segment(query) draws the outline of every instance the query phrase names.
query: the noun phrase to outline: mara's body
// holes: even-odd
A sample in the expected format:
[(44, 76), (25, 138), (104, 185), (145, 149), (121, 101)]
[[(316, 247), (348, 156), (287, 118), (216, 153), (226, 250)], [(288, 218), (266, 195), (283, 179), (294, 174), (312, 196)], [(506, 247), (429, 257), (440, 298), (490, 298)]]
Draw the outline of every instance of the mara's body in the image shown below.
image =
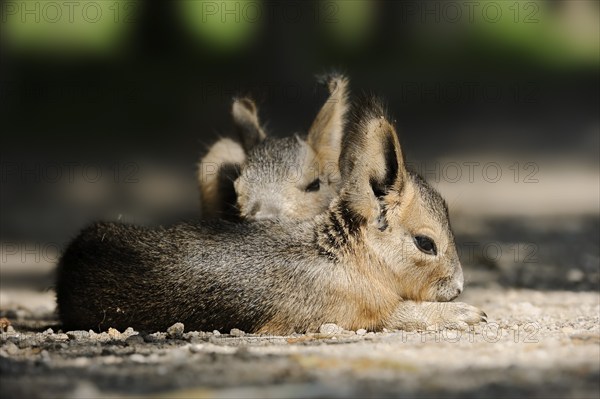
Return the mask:
[(462, 269), (457, 255), (444, 201), (424, 180), (406, 170), (395, 131), (383, 116), (381, 104), (371, 100), (357, 106), (340, 158), (342, 189), (325, 212), (306, 222), (281, 221), (267, 222), (182, 224), (171, 228), (152, 230), (117, 224), (97, 224), (85, 230), (70, 245), (58, 265), (57, 300), (60, 317), (67, 329), (98, 329), (131, 327), (143, 330), (161, 330), (180, 320), (189, 329), (205, 330), (239, 328), (249, 331), (277, 334), (315, 330), (323, 322), (332, 322), (349, 329), (409, 328), (474, 323), (482, 320), (482, 312), (463, 303), (447, 303), (459, 295), (463, 287)]
[[(286, 312), (275, 304), (301, 304), (308, 292), (315, 292), (317, 282), (308, 276), (322, 273), (324, 264), (305, 262), (318, 257), (314, 249), (306, 239), (308, 235), (299, 233), (309, 226), (298, 229), (272, 223), (230, 223), (221, 220), (217, 223), (182, 224), (166, 229), (147, 229), (124, 224), (98, 223), (84, 230), (74, 241), (65, 253), (59, 266), (57, 287), (58, 309), (66, 329), (106, 329), (110, 327), (121, 329), (131, 326), (143, 330), (163, 330), (179, 320), (189, 329), (206, 330), (228, 330), (235, 327), (250, 331), (256, 331), (273, 321), (274, 315)], [(308, 328), (307, 321), (300, 319), (290, 330)], [(306, 305), (317, 304), (312, 300), (307, 300)]]
[[(344, 247), (334, 252), (330, 244), (332, 234), (340, 240), (339, 229), (351, 228), (343, 218), (343, 212), (336, 212), (332, 220), (329, 214), (317, 217), (316, 222), (290, 223), (263, 222), (182, 224), (166, 229), (150, 229), (115, 223), (97, 223), (81, 232), (64, 254), (58, 269), (57, 293), (59, 313), (65, 329), (104, 330), (111, 327), (123, 330), (129, 326), (144, 331), (162, 331), (176, 322), (182, 322), (188, 330), (223, 331), (238, 328), (250, 332), (266, 332), (274, 334), (314, 331), (323, 323), (332, 322), (349, 329), (410, 328), (480, 320), (475, 308), (462, 304), (441, 304), (406, 302), (408, 298), (448, 301), (460, 293), (459, 282), (453, 290), (431, 294), (438, 289), (425, 281), (432, 276), (411, 279), (409, 273), (402, 277), (374, 259), (368, 248), (355, 247), (349, 254)], [(454, 311), (466, 312), (463, 318), (454, 319)], [(424, 306), (433, 306), (429, 312), (417, 310)], [(439, 312), (447, 312), (441, 318)]]
[(227, 331), (234, 327), (249, 331), (265, 331), (279, 333), (314, 330), (323, 322), (334, 322), (349, 328), (380, 328), (402, 298), (385, 285), (391, 276), (355, 267), (357, 258), (350, 265), (343, 261), (333, 261), (315, 241), (314, 226), (311, 222), (291, 225), (262, 222), (238, 224), (219, 222), (219, 224), (182, 224), (169, 229), (145, 229), (119, 224), (96, 224), (83, 231), (66, 252), (59, 268), (58, 281), (58, 309), (67, 329), (105, 329), (112, 327), (122, 330), (130, 326), (144, 330), (163, 330), (179, 320), (189, 329), (208, 331), (216, 330)]

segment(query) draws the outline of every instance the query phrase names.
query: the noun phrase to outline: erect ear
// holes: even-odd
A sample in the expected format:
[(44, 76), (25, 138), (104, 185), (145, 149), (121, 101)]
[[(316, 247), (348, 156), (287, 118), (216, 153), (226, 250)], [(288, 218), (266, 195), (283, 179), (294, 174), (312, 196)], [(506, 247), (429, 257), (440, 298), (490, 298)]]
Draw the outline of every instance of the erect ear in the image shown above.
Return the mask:
[(341, 149), (341, 144), (347, 112), (349, 107), (348, 100), (348, 78), (340, 74), (333, 74), (322, 78), (328, 87), (329, 97), (318, 113), (309, 130), (307, 138), (307, 142), (317, 153), (320, 161), (323, 163), (331, 162), (337, 164)]
[(353, 106), (340, 158), (340, 168), (343, 184), (343, 194), (346, 199), (346, 203), (357, 216), (369, 220), (379, 218), (381, 211), (381, 200), (391, 189), (401, 192), (408, 176), (398, 138), (394, 128), (385, 115), (384, 108), (379, 100), (371, 97), (358, 102)]
[(260, 125), (257, 108), (254, 102), (250, 98), (245, 97), (234, 99), (232, 105), (232, 114), (234, 123), (245, 151), (248, 152), (256, 145), (261, 142), (266, 138), (266, 134)]

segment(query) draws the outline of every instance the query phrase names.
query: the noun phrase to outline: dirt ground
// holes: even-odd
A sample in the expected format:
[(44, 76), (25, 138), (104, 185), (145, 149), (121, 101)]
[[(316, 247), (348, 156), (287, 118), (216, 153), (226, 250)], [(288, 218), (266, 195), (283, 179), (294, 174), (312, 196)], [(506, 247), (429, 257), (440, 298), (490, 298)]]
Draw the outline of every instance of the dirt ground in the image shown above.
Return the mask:
[(454, 224), (465, 272), (466, 288), (460, 300), (479, 307), (488, 314), (489, 322), (465, 331), (384, 332), (338, 331), (332, 326), (325, 326), (322, 333), (281, 337), (246, 334), (238, 330), (215, 332), (190, 332), (176, 325), (167, 332), (142, 335), (133, 330), (98, 333), (61, 331), (54, 314), (54, 294), (51, 288), (53, 267), (50, 263), (29, 268), (17, 261), (3, 261), (0, 297), (0, 315), (11, 323), (0, 336), (0, 391), (3, 398), (191, 397), (222, 398), (240, 397), (295, 398), (397, 397), (401, 396), (462, 398), (477, 397), (541, 397), (598, 398), (600, 391), (600, 319), (598, 217), (560, 218), (463, 220)]

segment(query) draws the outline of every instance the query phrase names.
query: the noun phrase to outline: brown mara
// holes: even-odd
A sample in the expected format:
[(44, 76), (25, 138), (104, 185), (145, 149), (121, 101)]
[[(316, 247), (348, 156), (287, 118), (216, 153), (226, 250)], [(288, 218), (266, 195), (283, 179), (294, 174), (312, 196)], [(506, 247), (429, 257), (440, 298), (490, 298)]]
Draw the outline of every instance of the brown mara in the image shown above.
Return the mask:
[(231, 222), (221, 221), (181, 224), (166, 228), (150, 229), (115, 223), (97, 223), (83, 230), (68, 247), (59, 263), (57, 274), (57, 300), (59, 314), (65, 329), (105, 330), (111, 326), (120, 330), (130, 327), (145, 331), (164, 330), (175, 322), (183, 322), (187, 329), (208, 331), (238, 328), (251, 332), (275, 334), (314, 331), (323, 323), (335, 323), (346, 329), (442, 328), (485, 321), (484, 312), (465, 303), (452, 302), (463, 290), (463, 276), (448, 218), (447, 206), (441, 196), (420, 177), (406, 169), (401, 148), (394, 127), (385, 116), (381, 101), (366, 97), (351, 109), (339, 160), (342, 187), (326, 211), (307, 221), (276, 220)]

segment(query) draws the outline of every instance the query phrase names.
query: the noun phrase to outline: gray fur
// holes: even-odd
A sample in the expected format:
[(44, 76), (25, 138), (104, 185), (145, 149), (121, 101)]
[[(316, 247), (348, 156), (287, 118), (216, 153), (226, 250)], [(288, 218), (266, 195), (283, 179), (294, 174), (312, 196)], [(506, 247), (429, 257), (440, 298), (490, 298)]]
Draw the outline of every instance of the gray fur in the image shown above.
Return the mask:
[[(232, 116), (242, 144), (225, 138), (217, 141), (199, 163), (198, 181), (201, 194), (202, 218), (230, 216), (235, 208), (237, 215), (246, 220), (258, 220), (284, 218), (295, 220), (307, 220), (326, 210), (331, 200), (339, 191), (339, 180), (338, 161), (346, 112), (348, 107), (347, 92), (348, 79), (341, 75), (333, 74), (325, 79), (330, 95), (311, 125), (306, 136), (295, 135), (281, 139), (268, 137), (260, 124), (257, 108), (249, 98), (233, 100)], [(225, 166), (231, 164), (233, 159), (239, 166), (239, 179), (230, 179)], [(235, 200), (231, 201), (231, 192), (235, 192)]]

